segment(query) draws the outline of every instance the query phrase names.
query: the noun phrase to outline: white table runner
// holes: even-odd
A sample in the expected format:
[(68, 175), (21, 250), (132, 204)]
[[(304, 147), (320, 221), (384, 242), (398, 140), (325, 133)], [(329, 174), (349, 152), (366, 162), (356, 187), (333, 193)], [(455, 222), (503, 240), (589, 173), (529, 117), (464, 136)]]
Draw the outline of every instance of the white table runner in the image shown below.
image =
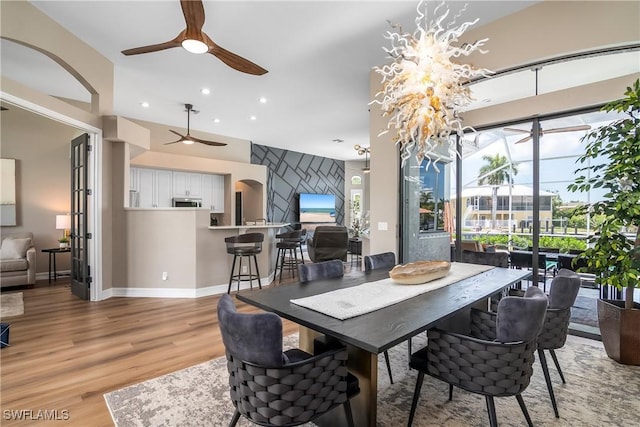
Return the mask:
[(495, 267), (490, 266), (455, 262), (451, 266), (449, 274), (444, 277), (424, 284), (414, 285), (399, 284), (388, 278), (360, 285), (303, 298), (291, 299), (290, 302), (341, 320), (347, 319), (378, 310), (422, 294), (454, 283), (464, 279), (481, 273)]

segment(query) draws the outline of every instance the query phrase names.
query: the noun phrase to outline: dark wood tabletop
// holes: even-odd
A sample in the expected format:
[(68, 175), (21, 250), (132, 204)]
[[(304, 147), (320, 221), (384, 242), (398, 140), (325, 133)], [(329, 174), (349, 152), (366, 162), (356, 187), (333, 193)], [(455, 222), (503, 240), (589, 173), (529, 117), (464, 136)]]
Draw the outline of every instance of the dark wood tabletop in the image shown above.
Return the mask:
[(291, 299), (302, 298), (389, 277), (387, 271), (379, 270), (339, 279), (324, 280), (303, 284), (297, 283), (259, 290), (243, 291), (236, 295), (238, 299), (267, 311), (273, 312), (284, 318), (372, 353), (378, 354), (433, 326), (437, 322), (447, 318), (460, 310), (464, 309), (485, 298), (531, 276), (531, 271), (503, 268), (495, 268), (444, 287), (367, 314), (344, 320), (340, 320), (291, 303)]

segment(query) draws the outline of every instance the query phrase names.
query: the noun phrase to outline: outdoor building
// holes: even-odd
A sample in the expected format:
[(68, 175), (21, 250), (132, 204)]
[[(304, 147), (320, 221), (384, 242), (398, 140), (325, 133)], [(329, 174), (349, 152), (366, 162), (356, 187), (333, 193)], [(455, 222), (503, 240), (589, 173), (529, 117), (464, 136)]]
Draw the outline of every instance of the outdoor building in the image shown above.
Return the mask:
[[(533, 188), (523, 185), (503, 186), (497, 187), (496, 228), (505, 228), (509, 226), (509, 217), (512, 221), (512, 226), (528, 228), (533, 217)], [(482, 186), (462, 189), (463, 227), (474, 227), (491, 228), (492, 213), (492, 186)], [(552, 221), (552, 198), (556, 194), (540, 190), (540, 222)], [(455, 199), (451, 202), (455, 207)]]

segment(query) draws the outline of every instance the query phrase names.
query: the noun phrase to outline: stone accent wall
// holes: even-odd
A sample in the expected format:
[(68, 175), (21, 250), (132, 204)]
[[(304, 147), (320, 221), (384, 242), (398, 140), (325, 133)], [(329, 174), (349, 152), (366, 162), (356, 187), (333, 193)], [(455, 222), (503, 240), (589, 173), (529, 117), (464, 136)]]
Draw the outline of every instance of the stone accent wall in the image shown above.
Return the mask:
[(333, 194), (336, 196), (336, 224), (340, 225), (344, 224), (345, 205), (344, 188), (345, 162), (338, 160), (260, 145), (252, 143), (251, 154), (251, 164), (266, 165), (268, 170), (267, 191), (267, 220), (273, 222), (286, 222), (295, 223), (299, 222), (299, 193)]

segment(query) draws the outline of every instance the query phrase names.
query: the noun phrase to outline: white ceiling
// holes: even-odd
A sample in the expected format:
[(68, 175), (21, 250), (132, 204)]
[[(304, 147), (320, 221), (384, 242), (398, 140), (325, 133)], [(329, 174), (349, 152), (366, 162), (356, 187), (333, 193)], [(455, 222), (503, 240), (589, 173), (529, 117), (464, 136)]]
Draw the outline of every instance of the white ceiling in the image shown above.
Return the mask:
[[(369, 74), (372, 67), (388, 62), (381, 47), (390, 45), (382, 36), (391, 28), (387, 22), (400, 23), (405, 31), (414, 31), (417, 2), (393, 1), (208, 1), (204, 3), (206, 19), (203, 29), (217, 44), (269, 70), (265, 76), (246, 75), (230, 68), (211, 55), (193, 55), (180, 48), (129, 57), (120, 54), (122, 50), (171, 40), (185, 27), (179, 1), (50, 1), (32, 1), (35, 6), (108, 58), (115, 66), (114, 114), (121, 116), (186, 128), (184, 103), (192, 103), (199, 114), (191, 117), (191, 129), (250, 140), (259, 144), (345, 160), (358, 159), (354, 144), (369, 146)], [(79, 84), (70, 81), (66, 74), (53, 70), (53, 62), (36, 53), (4, 40), (0, 44), (3, 75), (53, 95), (87, 101), (89, 96)], [(537, 1), (472, 1), (458, 23), (479, 18), (478, 26), (532, 5)], [(452, 16), (464, 6), (464, 2), (449, 1)], [(211, 95), (201, 95), (200, 90), (205, 87), (211, 89)], [(259, 97), (267, 97), (267, 104), (258, 103)], [(145, 100), (151, 106), (145, 109), (139, 105)], [(167, 142), (174, 140), (174, 135), (167, 133)], [(345, 140), (337, 144), (334, 139)]]

